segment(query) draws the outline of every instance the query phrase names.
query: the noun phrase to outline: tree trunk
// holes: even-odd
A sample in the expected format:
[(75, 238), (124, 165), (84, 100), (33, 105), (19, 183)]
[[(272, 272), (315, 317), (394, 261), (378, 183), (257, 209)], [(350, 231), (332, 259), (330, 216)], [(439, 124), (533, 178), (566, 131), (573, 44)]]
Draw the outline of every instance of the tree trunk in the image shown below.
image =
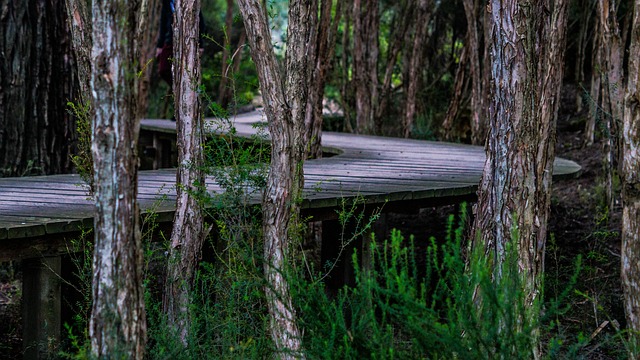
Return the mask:
[(71, 32), (72, 47), (74, 52), (77, 65), (79, 83), (80, 87), (80, 102), (90, 101), (91, 97), (90, 89), (91, 73), (92, 26), (91, 25), (91, 15), (87, 6), (87, 2), (83, 0), (65, 0), (67, 16)]
[[(623, 140), (624, 154), (622, 163), (623, 203), (622, 235), (621, 268), (622, 283), (624, 291), (624, 300), (627, 323), (635, 343), (634, 345), (638, 345), (637, 335), (640, 330), (640, 270), (638, 263), (640, 256), (640, 91), (639, 86), (640, 78), (640, 1), (636, 0), (634, 4), (634, 12), (629, 55), (628, 71), (629, 75), (626, 86), (623, 128)], [(631, 358), (637, 358), (637, 353)]]
[(278, 358), (301, 358), (301, 334), (297, 327), (288, 284), (284, 275), (287, 262), (292, 260), (288, 243), (301, 235), (296, 233), (299, 210), (298, 202), (303, 187), (304, 121), (306, 112), (308, 80), (310, 75), (308, 61), (309, 55), (307, 46), (311, 36), (311, 16), (318, 16), (310, 0), (291, 1), (289, 6), (289, 24), (287, 37), (286, 76), (281, 75), (273, 47), (266, 17), (258, 1), (253, 0), (238, 0), (251, 47), (251, 53), (257, 69), (271, 136), (272, 146), (270, 169), (262, 202), (264, 245), (264, 268), (267, 285), (265, 289), (271, 323), (270, 330)]
[[(336, 43), (336, 36), (340, 19), (342, 15), (342, 1), (337, 1), (334, 12), (336, 16), (332, 19), (333, 0), (320, 0), (320, 18), (312, 17), (312, 22), (310, 25), (314, 29), (310, 49), (311, 58), (309, 60), (309, 65), (311, 68), (311, 80), (309, 83), (309, 91), (305, 121), (305, 136), (307, 152), (306, 158), (322, 158), (321, 142), (323, 118), (322, 114), (324, 93), (327, 75), (330, 70)], [(314, 5), (314, 9), (318, 6)]]
[(72, 152), (76, 135), (74, 118), (66, 112), (66, 103), (77, 96), (75, 70), (64, 3), (54, 0), (42, 0), (20, 1), (0, 0), (0, 48), (0, 177), (63, 173), (71, 170), (70, 156)]
[(476, 0), (463, 0), (467, 24), (467, 46), (469, 57), (469, 74), (471, 85), (471, 136), (472, 144), (477, 145), (484, 144), (486, 132), (486, 120), (485, 116), (486, 112), (483, 106), (485, 102), (483, 100), (483, 88), (482, 73), (480, 59), (481, 54), (480, 47), (478, 25), (478, 18), (479, 6)]
[(540, 300), (541, 276), (544, 266), (544, 251), (547, 233), (547, 221), (549, 214), (552, 170), (554, 155), (556, 118), (560, 97), (567, 11), (567, 0), (557, 0), (552, 8), (545, 7), (543, 2), (506, 2), (494, 0), (492, 4), (492, 72), (493, 102), (490, 108), (490, 135), (486, 148), (487, 158), (479, 190), (475, 214), (473, 246), (482, 246), (487, 254), (492, 254), (495, 279), (501, 278), (500, 269), (505, 260), (505, 248), (515, 228), (518, 233), (518, 264), (524, 283), (525, 305), (532, 306)]
[(222, 108), (226, 108), (228, 104), (227, 93), (227, 84), (229, 76), (233, 76), (233, 74), (228, 74), (232, 64), (229, 59), (231, 51), (231, 34), (233, 23), (234, 0), (226, 0), (226, 7), (224, 31), (224, 43), (222, 57), (222, 65), (218, 95), (218, 103)]
[(205, 236), (203, 211), (195, 196), (206, 183), (202, 167), (204, 161), (203, 150), (203, 122), (198, 91), (201, 78), (199, 46), (199, 18), (200, 4), (199, 0), (176, 0), (174, 18), (181, 20), (173, 22), (173, 56), (175, 60), (173, 68), (173, 86), (175, 98), (178, 155), (176, 211), (174, 217), (163, 303), (164, 310), (167, 315), (169, 323), (185, 347), (188, 343), (191, 320), (189, 307), (194, 275), (201, 257), (202, 244)]
[[(453, 131), (453, 124), (459, 112), (467, 77), (465, 77), (465, 69), (468, 62), (468, 49), (467, 44), (465, 44), (460, 55), (460, 58), (456, 72), (454, 83), (454, 92), (451, 100), (444, 121), (443, 119), (442, 127), (444, 138), (448, 141), (454, 140)], [(471, 79), (472, 83), (475, 80)]]
[(377, 72), (379, 49), (378, 41), (379, 29), (379, 21), (378, 0), (353, 0), (353, 9), (354, 24), (353, 29), (354, 46), (353, 53), (353, 83), (355, 88), (356, 120), (356, 134), (374, 134), (376, 109), (378, 102), (378, 76)]
[(92, 124), (92, 145), (95, 173), (96, 194), (95, 233), (92, 292), (93, 296), (92, 312), (89, 329), (92, 355), (98, 358), (118, 358), (143, 359), (146, 339), (146, 324), (142, 280), (143, 264), (137, 195), (137, 143), (139, 128), (136, 110), (137, 90), (136, 65), (137, 61), (135, 36), (138, 1), (129, 1), (126, 6), (121, 3), (94, 0), (93, 7), (92, 89), (95, 118)]
[(155, 58), (157, 29), (156, 24), (158, 24), (161, 12), (161, 0), (143, 0), (141, 6), (141, 10), (139, 16), (137, 35), (140, 48), (139, 62), (141, 67), (141, 71), (139, 77), (138, 101), (137, 106), (140, 118), (146, 116), (148, 109), (149, 92), (151, 85), (151, 78), (153, 71), (153, 61)]
[(594, 33), (592, 48), (592, 70), (590, 91), (589, 112), (585, 126), (584, 145), (589, 146), (593, 145), (595, 140), (595, 129), (597, 120), (602, 114), (599, 110), (601, 86), (601, 73), (604, 65), (603, 60), (603, 52), (601, 44), (602, 38), (599, 34), (601, 34), (603, 25), (600, 16), (596, 16)]
[(416, 110), (416, 100), (418, 84), (421, 77), (423, 60), (424, 59), (423, 48), (426, 38), (432, 10), (432, 4), (431, 0), (419, 0), (417, 8), (416, 20), (414, 26), (414, 34), (411, 54), (409, 60), (409, 77), (404, 79), (408, 83), (407, 88), (407, 92), (405, 100), (405, 108), (403, 126), (405, 139), (409, 137), (412, 131)]
[(617, 123), (622, 119), (623, 105), (622, 69), (623, 57), (623, 46), (621, 42), (620, 31), (616, 16), (617, 6), (614, 0), (599, 0), (598, 5), (598, 12), (601, 25), (601, 31), (598, 35), (601, 39), (601, 58), (600, 77), (601, 89), (600, 106), (603, 110), (604, 116), (599, 120), (604, 123), (606, 131), (604, 144), (605, 192), (607, 205), (610, 211), (614, 205), (613, 182), (613, 176), (614, 168), (619, 158), (617, 149), (619, 143), (618, 139), (619, 133)]

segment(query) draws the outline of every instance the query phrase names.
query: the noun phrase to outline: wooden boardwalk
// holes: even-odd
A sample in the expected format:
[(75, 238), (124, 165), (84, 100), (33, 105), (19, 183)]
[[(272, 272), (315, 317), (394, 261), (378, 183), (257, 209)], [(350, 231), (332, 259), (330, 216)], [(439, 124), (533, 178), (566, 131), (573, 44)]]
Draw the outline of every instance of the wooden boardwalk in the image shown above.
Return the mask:
[[(485, 160), (484, 150), (480, 147), (457, 144), (324, 132), (322, 145), (338, 155), (304, 163), (305, 183), (302, 208), (305, 216), (312, 216), (317, 220), (331, 219), (342, 198), (358, 198), (368, 205), (368, 209), (384, 204), (387, 210), (405, 210), (474, 198)], [(47, 358), (48, 346), (60, 339), (62, 294), (60, 276), (64, 267), (61, 255), (67, 252), (69, 241), (77, 237), (81, 228), (93, 227), (94, 204), (87, 196), (86, 187), (77, 175), (57, 175), (15, 178), (0, 178), (0, 261), (22, 259), (23, 285), (23, 339), (25, 346), (25, 358)], [(171, 222), (174, 210), (176, 170), (172, 169), (140, 171), (138, 189), (142, 212), (152, 209), (157, 213), (159, 222)], [(155, 164), (161, 163), (162, 157), (172, 156), (170, 141), (175, 141), (175, 123), (167, 120), (142, 120), (141, 139), (157, 150)], [(259, 112), (254, 112), (237, 117), (235, 126), (239, 135), (248, 136), (255, 132), (251, 125), (263, 120)], [(574, 176), (581, 168), (572, 161), (556, 159), (553, 177)], [(208, 190), (214, 193), (221, 190), (213, 179), (208, 179)], [(261, 196), (256, 192), (250, 196), (250, 202), (258, 204)]]
[[(308, 161), (304, 164), (305, 184), (302, 207), (308, 214), (320, 216), (322, 210), (333, 211), (343, 197), (361, 197), (367, 204), (382, 204), (386, 202), (395, 207), (428, 205), (442, 201), (450, 201), (475, 195), (481, 175), (485, 157), (483, 148), (469, 145), (325, 132), (322, 139), (324, 146), (340, 154), (332, 157)], [(14, 258), (17, 254), (8, 248), (28, 246), (26, 239), (77, 231), (82, 226), (92, 226), (93, 205), (81, 180), (77, 175), (56, 175), (0, 179), (0, 259)], [(170, 221), (174, 209), (175, 191), (175, 168), (139, 172), (139, 201), (143, 212), (153, 206), (164, 220)], [(248, 136), (255, 132), (251, 125), (264, 120), (258, 111), (236, 117), (235, 125), (239, 135)], [(146, 132), (175, 134), (175, 122), (144, 119), (141, 126)], [(572, 176), (579, 172), (580, 166), (570, 160), (556, 159), (554, 169), (554, 177)], [(213, 179), (208, 179), (208, 189), (213, 192), (221, 191)], [(258, 204), (260, 195), (254, 193), (251, 201)], [(45, 247), (35, 250), (47, 252)], [(28, 251), (21, 256), (31, 256)]]

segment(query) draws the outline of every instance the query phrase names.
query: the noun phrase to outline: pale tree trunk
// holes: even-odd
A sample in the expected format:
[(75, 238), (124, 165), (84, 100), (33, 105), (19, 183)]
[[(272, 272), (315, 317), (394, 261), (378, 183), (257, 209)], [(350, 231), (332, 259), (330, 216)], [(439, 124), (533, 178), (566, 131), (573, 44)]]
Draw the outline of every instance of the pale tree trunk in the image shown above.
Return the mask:
[(624, 291), (624, 302), (628, 328), (633, 332), (631, 336), (636, 353), (632, 354), (631, 358), (637, 358), (639, 341), (637, 336), (640, 332), (640, 269), (638, 265), (640, 258), (640, 91), (638, 87), (640, 83), (640, 0), (635, 0), (634, 5), (634, 13), (629, 54), (628, 72), (629, 76), (627, 80), (623, 124), (623, 159), (622, 163), (623, 203), (621, 266), (622, 283)]
[(404, 117), (403, 121), (404, 137), (408, 138), (411, 134), (416, 113), (416, 101), (418, 84), (423, 72), (422, 65), (424, 61), (423, 47), (426, 42), (428, 28), (432, 10), (432, 0), (418, 0), (416, 20), (414, 26), (414, 34), (411, 52), (409, 59), (409, 77), (404, 79), (408, 83), (405, 101)]
[(163, 307), (171, 327), (185, 347), (188, 343), (192, 317), (190, 313), (190, 298), (194, 276), (201, 256), (202, 245), (205, 237), (203, 211), (195, 195), (205, 183), (202, 165), (204, 161), (203, 152), (203, 123), (198, 92), (201, 77), (199, 47), (199, 18), (200, 4), (199, 0), (176, 0), (173, 27), (173, 73), (178, 155), (176, 211), (174, 217), (170, 243), (166, 281), (163, 297)]
[(148, 106), (148, 97), (151, 84), (151, 79), (153, 67), (153, 61), (155, 58), (157, 29), (156, 25), (159, 21), (161, 10), (161, 0), (144, 0), (141, 4), (141, 10), (139, 14), (139, 19), (137, 33), (140, 45), (139, 54), (139, 62), (142, 71), (139, 76), (138, 102), (137, 105), (139, 116), (143, 117), (147, 114)]
[(136, 200), (137, 190), (137, 156), (136, 147), (140, 123), (136, 117), (137, 88), (135, 42), (136, 18), (139, 2), (130, 0), (125, 7), (122, 3), (94, 0), (93, 5), (92, 91), (95, 116), (92, 126), (92, 149), (94, 162), (96, 191), (95, 233), (92, 292), (93, 303), (89, 328), (92, 355), (98, 358), (118, 358), (143, 359), (146, 339), (146, 324), (142, 280), (143, 264), (138, 204)]
[(54, 0), (0, 0), (0, 85), (0, 177), (63, 173), (72, 170), (70, 160), (76, 135), (74, 118), (67, 113), (66, 102), (78, 96), (75, 84), (75, 68), (64, 4)]
[(275, 345), (276, 356), (280, 358), (298, 358), (303, 356), (301, 350), (301, 334), (297, 326), (288, 284), (285, 275), (287, 263), (292, 260), (289, 243), (301, 234), (296, 234), (299, 211), (298, 201), (303, 187), (304, 133), (304, 122), (306, 111), (308, 79), (310, 75), (307, 47), (311, 37), (311, 16), (318, 16), (310, 0), (291, 1), (289, 7), (286, 61), (286, 75), (281, 74), (273, 48), (270, 32), (264, 10), (257, 0), (238, 0), (251, 48), (252, 57), (257, 69), (271, 136), (272, 146), (270, 169), (262, 202), (264, 245), (264, 268), (267, 285), (265, 289), (270, 318), (270, 332)]
[[(319, 18), (312, 16), (309, 26), (313, 29), (309, 52), (310, 54), (309, 65), (311, 69), (311, 79), (309, 83), (309, 90), (305, 120), (306, 158), (322, 158), (321, 140), (323, 117), (322, 118), (323, 102), (327, 73), (330, 71), (331, 63), (335, 49), (337, 31), (342, 13), (342, 5), (343, 1), (337, 1), (335, 8), (333, 5), (333, 0), (319, 0), (320, 7)], [(312, 8), (318, 8), (315, 3)], [(335, 15), (332, 19), (332, 9)]]
[[(494, 277), (497, 281), (501, 276), (500, 269), (505, 260), (505, 250), (507, 242), (511, 241), (513, 228), (518, 230), (518, 264), (524, 283), (525, 306), (533, 306), (540, 300), (541, 282), (550, 203), (551, 179), (554, 156), (556, 118), (560, 97), (567, 11), (567, 0), (557, 0), (553, 6), (539, 2), (512, 2), (493, 0), (491, 4), (492, 10), (492, 73), (493, 101), (490, 108), (490, 133), (486, 148), (487, 157), (478, 193), (478, 202), (474, 210), (475, 215), (473, 247), (481, 246), (488, 255), (492, 254)], [(538, 64), (534, 68), (528, 64)]]
[(356, 122), (356, 134), (374, 134), (376, 108), (378, 104), (378, 76), (377, 72), (379, 49), (379, 19), (378, 0), (353, 0), (353, 15), (354, 19), (353, 32), (353, 84), (355, 88)]

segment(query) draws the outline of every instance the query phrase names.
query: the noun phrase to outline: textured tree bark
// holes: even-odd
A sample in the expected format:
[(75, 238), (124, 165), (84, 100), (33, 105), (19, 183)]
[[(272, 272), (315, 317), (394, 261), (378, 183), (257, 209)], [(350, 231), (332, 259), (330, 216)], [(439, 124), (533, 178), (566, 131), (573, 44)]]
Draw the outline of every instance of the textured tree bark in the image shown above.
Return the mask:
[(137, 143), (139, 128), (135, 104), (137, 99), (136, 55), (135, 50), (136, 15), (139, 7), (138, 1), (118, 2), (93, 0), (92, 88), (95, 116), (92, 126), (92, 150), (95, 172), (94, 178), (96, 186), (96, 207), (94, 221), (95, 235), (92, 290), (93, 300), (89, 329), (92, 355), (98, 358), (116, 358), (143, 359), (146, 339), (146, 325), (142, 279), (143, 264), (137, 195)]
[[(589, 113), (585, 126), (584, 137), (584, 145), (589, 146), (593, 145), (595, 140), (595, 126), (598, 117), (602, 115), (599, 110), (601, 86), (601, 72), (603, 68), (603, 52), (601, 44), (601, 36), (598, 35), (593, 37), (592, 50), (592, 72), (590, 88)], [(594, 34), (601, 34), (603, 25), (599, 16), (596, 16)]]
[(409, 76), (404, 80), (408, 83), (405, 104), (405, 109), (403, 123), (404, 137), (408, 138), (412, 132), (416, 109), (416, 100), (418, 84), (421, 77), (423, 60), (424, 58), (423, 47), (426, 42), (427, 32), (432, 11), (432, 0), (419, 0), (417, 8), (416, 21), (414, 27), (413, 45), (409, 61)]
[(615, 0), (599, 0), (598, 5), (598, 11), (602, 32), (597, 35), (601, 37), (601, 63), (600, 74), (602, 86), (601, 90), (600, 105), (606, 115), (601, 120), (605, 125), (606, 131), (604, 145), (605, 193), (608, 208), (612, 209), (614, 205), (613, 182), (614, 167), (618, 161), (619, 127), (617, 123), (622, 119), (623, 107), (623, 89), (622, 78), (623, 46), (621, 40), (619, 26), (617, 20), (617, 6)]
[(80, 97), (82, 102), (86, 101), (90, 101), (91, 65), (92, 33), (91, 15), (87, 6), (87, 2), (82, 0), (65, 0), (67, 16), (71, 33), (72, 47), (76, 58), (78, 76), (80, 88)]
[(141, 69), (139, 76), (138, 88), (138, 101), (137, 105), (139, 117), (143, 117), (147, 114), (148, 108), (148, 100), (149, 90), (151, 86), (151, 79), (153, 67), (153, 61), (155, 58), (157, 29), (156, 24), (158, 24), (161, 12), (161, 0), (141, 0), (141, 9), (139, 16), (137, 34), (138, 42), (140, 46), (139, 62)]
[(493, 0), (491, 4), (492, 10), (492, 79), (493, 101), (490, 108), (490, 134), (486, 148), (487, 157), (478, 193), (478, 202), (474, 210), (475, 216), (473, 246), (482, 246), (488, 254), (493, 254), (494, 278), (501, 278), (500, 265), (505, 261), (505, 245), (513, 240), (511, 235), (514, 230), (518, 232), (518, 265), (524, 280), (525, 305), (532, 306), (540, 300), (541, 274), (544, 268), (544, 251), (547, 233), (547, 221), (549, 214), (552, 169), (554, 156), (556, 115), (560, 100), (567, 11), (567, 0), (557, 0), (553, 5), (540, 1), (515, 1)]
[(480, 59), (482, 53), (480, 49), (478, 25), (478, 12), (481, 10), (477, 0), (464, 0), (463, 2), (467, 24), (467, 46), (469, 57), (469, 74), (471, 86), (471, 140), (473, 145), (483, 145), (486, 135), (486, 117), (485, 102), (483, 96), (483, 84), (482, 73)]
[[(319, 18), (311, 16), (312, 23), (308, 25), (313, 29), (312, 38), (310, 45), (310, 54), (309, 65), (311, 68), (311, 79), (309, 83), (309, 90), (305, 122), (306, 158), (322, 158), (321, 140), (323, 117), (322, 118), (323, 102), (327, 73), (330, 71), (331, 63), (335, 49), (337, 31), (342, 13), (342, 1), (337, 1), (334, 11), (335, 15), (332, 19), (333, 0), (320, 0), (320, 11)], [(312, 5), (314, 9), (317, 8), (317, 3)]]
[(378, 41), (379, 29), (379, 19), (378, 0), (353, 0), (353, 15), (354, 19), (353, 32), (353, 84), (355, 88), (356, 134), (374, 134), (376, 109), (378, 102), (378, 76), (377, 72), (379, 49)]
[[(638, 264), (640, 257), (640, 91), (638, 87), (640, 83), (640, 1), (636, 0), (634, 4), (634, 13), (629, 52), (628, 75), (626, 87), (623, 128), (623, 159), (622, 163), (623, 201), (621, 266), (621, 274), (624, 293), (624, 301), (628, 328), (633, 331), (632, 339), (637, 345), (638, 341), (637, 335), (640, 330), (640, 268)], [(631, 358), (637, 358), (637, 354)]]
[(173, 84), (176, 113), (178, 158), (176, 211), (174, 217), (163, 303), (164, 310), (173, 329), (184, 345), (188, 344), (191, 317), (189, 312), (190, 296), (193, 280), (201, 255), (202, 246), (205, 236), (203, 211), (194, 194), (199, 191), (199, 186), (204, 186), (205, 180), (202, 165), (204, 161), (203, 148), (203, 122), (198, 92), (201, 76), (199, 48), (199, 18), (200, 4), (199, 0), (176, 0), (173, 27), (173, 49), (174, 53)]
[(63, 173), (71, 170), (70, 158), (76, 137), (74, 118), (66, 112), (66, 102), (76, 97), (77, 90), (75, 70), (64, 5), (58, 0), (44, 0), (20, 1), (0, 0), (0, 50), (0, 176), (13, 176)]
[(287, 262), (291, 260), (289, 242), (299, 236), (296, 232), (299, 213), (299, 201), (303, 184), (304, 134), (304, 121), (306, 112), (308, 79), (310, 75), (308, 45), (311, 38), (311, 16), (317, 16), (310, 0), (291, 1), (289, 7), (289, 21), (286, 60), (286, 78), (281, 75), (273, 48), (269, 29), (264, 11), (258, 0), (238, 0), (251, 48), (251, 54), (257, 69), (271, 136), (272, 146), (270, 169), (262, 201), (264, 245), (264, 268), (267, 284), (265, 289), (270, 318), (270, 329), (277, 356), (281, 358), (299, 358), (303, 356), (301, 352), (301, 334), (297, 327), (288, 284), (283, 273)]

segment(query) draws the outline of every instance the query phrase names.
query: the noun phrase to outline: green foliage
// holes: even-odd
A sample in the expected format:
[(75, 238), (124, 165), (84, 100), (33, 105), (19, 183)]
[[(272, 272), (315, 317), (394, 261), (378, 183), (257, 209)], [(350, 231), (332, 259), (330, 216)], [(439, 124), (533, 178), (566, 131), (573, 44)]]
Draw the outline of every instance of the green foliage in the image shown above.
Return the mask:
[(78, 135), (77, 152), (71, 156), (71, 160), (81, 178), (89, 187), (89, 195), (92, 196), (94, 192), (94, 174), (93, 161), (91, 149), (91, 125), (92, 109), (89, 101), (82, 101), (77, 103), (67, 102), (68, 112), (76, 118), (76, 131)]

